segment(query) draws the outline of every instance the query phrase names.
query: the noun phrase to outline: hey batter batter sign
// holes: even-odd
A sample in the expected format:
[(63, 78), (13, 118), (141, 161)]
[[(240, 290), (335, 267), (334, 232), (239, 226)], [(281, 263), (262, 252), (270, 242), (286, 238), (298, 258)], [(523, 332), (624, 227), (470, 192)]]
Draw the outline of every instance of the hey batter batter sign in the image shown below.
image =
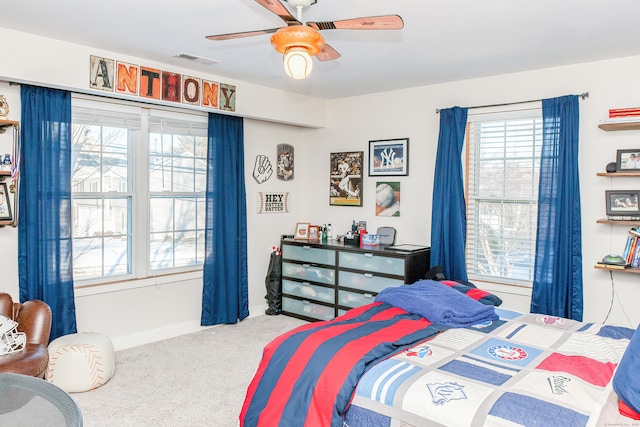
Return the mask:
[(289, 192), (257, 192), (257, 214), (276, 213), (289, 213)]

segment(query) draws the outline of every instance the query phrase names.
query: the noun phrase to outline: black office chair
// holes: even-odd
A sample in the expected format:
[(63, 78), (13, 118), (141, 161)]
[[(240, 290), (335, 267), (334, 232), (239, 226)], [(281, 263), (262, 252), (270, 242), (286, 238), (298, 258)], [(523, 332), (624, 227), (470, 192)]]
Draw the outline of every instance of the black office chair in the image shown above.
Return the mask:
[(83, 419), (80, 409), (71, 396), (61, 388), (40, 378), (12, 373), (1, 373), (0, 378), (0, 426), (59, 427), (83, 427)]

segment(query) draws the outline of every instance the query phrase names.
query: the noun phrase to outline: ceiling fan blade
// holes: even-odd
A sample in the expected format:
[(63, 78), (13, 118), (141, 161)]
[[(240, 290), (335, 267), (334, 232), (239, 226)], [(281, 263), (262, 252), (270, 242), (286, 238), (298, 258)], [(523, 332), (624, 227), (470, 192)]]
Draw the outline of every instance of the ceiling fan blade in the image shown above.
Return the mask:
[(279, 0), (257, 0), (255, 1), (273, 13), (277, 15), (288, 25), (302, 25), (288, 10)]
[(320, 52), (315, 55), (320, 61), (328, 61), (337, 59), (341, 56), (337, 51), (327, 44), (325, 44), (321, 50)]
[(272, 28), (274, 29), (259, 30), (255, 31), (251, 31), (232, 33), (206, 36), (206, 39), (211, 40), (226, 40), (242, 38), (260, 35), (274, 33), (280, 28)]
[(337, 21), (315, 22), (308, 22), (307, 25), (317, 30), (345, 29), (354, 30), (393, 30), (402, 29), (404, 25), (402, 18), (398, 15), (383, 15), (385, 16), (364, 17)]

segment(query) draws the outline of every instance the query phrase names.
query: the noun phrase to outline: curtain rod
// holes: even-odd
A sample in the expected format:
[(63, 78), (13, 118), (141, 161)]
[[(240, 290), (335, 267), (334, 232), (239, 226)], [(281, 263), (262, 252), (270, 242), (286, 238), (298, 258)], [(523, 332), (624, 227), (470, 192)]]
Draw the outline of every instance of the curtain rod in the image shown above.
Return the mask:
[[(481, 105), (477, 106), (467, 107), (465, 108), (472, 109), (481, 108), (496, 107), (513, 105), (529, 103), (542, 101), (542, 99), (534, 99), (536, 100), (521, 101), (506, 103), (486, 105)], [(578, 96), (583, 99), (583, 100), (589, 96), (589, 92), (585, 92), (583, 93), (576, 96)], [(441, 110), (442, 109), (436, 109), (436, 113), (438, 114)]]

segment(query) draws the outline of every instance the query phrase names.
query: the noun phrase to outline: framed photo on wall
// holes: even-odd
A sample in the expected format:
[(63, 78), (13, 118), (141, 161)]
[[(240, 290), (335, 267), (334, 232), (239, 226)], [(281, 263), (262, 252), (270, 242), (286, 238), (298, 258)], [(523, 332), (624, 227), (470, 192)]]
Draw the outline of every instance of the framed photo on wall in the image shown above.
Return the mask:
[(378, 181), (376, 184), (376, 216), (385, 216), (400, 217), (400, 182), (394, 181)]
[(12, 211), (10, 201), (11, 196), (8, 190), (7, 184), (4, 181), (0, 183), (0, 221), (13, 221), (12, 215)]
[(639, 199), (640, 195), (640, 190), (605, 190), (606, 206), (607, 215), (611, 217), (619, 216), (623, 217), (631, 216), (635, 217), (640, 215)]
[(616, 171), (622, 172), (627, 171), (640, 171), (640, 149), (626, 149), (622, 150), (617, 150), (616, 163)]
[(403, 138), (401, 139), (375, 140), (369, 142), (369, 167), (368, 172), (369, 176), (407, 176), (409, 163), (409, 138)]
[(357, 152), (342, 152), (330, 154), (330, 205), (341, 206), (362, 206), (362, 180), (363, 154), (362, 150)]

